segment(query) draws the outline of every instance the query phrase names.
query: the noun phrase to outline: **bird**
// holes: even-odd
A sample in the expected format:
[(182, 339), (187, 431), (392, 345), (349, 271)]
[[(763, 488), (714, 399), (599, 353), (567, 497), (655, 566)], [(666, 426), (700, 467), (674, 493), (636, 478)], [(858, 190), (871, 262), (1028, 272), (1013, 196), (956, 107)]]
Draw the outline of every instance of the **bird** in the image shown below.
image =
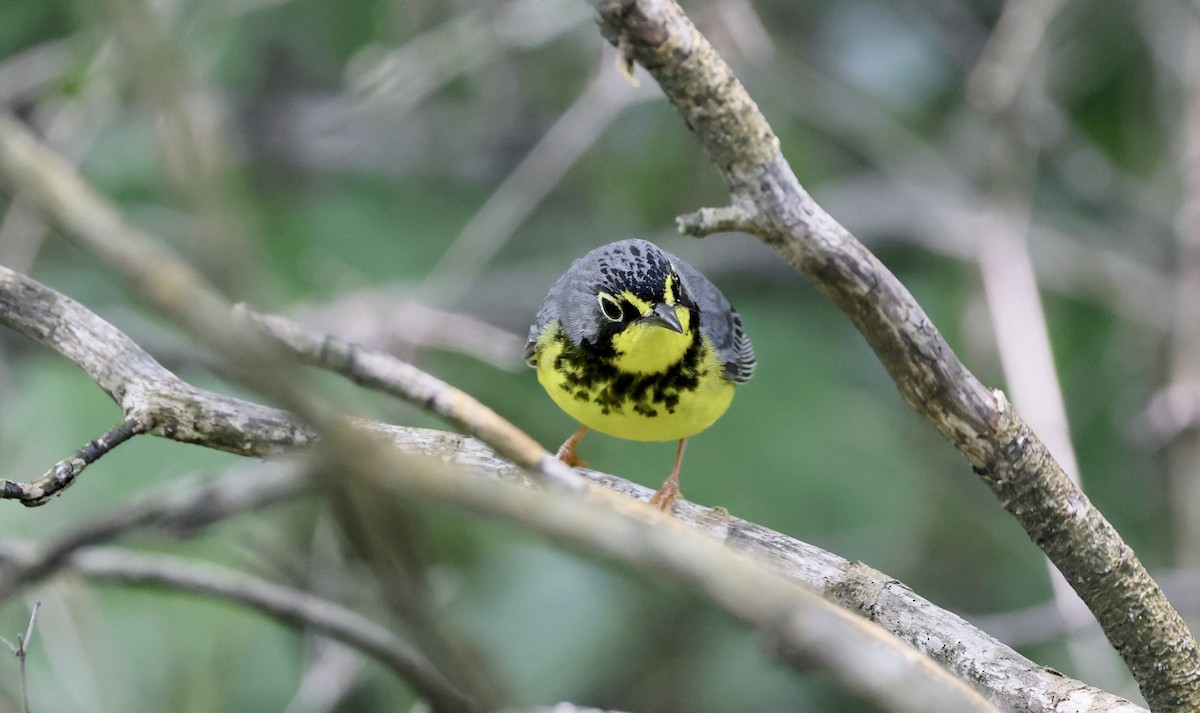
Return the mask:
[(738, 313), (715, 285), (683, 260), (643, 239), (633, 238), (605, 244), (576, 259), (548, 292), (531, 327), (523, 356), (552, 400), (581, 426), (558, 448), (557, 457), (572, 466), (585, 465), (575, 450), (589, 429), (633, 441), (679, 441), (673, 469), (649, 503), (669, 513), (680, 496), (679, 474), (687, 440), (708, 428), (728, 410), (737, 386), (748, 381), (755, 373), (756, 355)]

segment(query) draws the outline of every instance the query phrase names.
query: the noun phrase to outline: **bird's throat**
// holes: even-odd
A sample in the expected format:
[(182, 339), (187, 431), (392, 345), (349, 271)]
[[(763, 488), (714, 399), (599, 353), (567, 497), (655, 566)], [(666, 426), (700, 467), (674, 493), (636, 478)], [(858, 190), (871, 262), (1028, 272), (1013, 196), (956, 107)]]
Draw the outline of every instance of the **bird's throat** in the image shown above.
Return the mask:
[(613, 346), (617, 354), (611, 363), (622, 372), (633, 374), (651, 374), (664, 372), (680, 363), (695, 339), (695, 331), (685, 328), (682, 333), (664, 327), (651, 324), (635, 323), (613, 337)]

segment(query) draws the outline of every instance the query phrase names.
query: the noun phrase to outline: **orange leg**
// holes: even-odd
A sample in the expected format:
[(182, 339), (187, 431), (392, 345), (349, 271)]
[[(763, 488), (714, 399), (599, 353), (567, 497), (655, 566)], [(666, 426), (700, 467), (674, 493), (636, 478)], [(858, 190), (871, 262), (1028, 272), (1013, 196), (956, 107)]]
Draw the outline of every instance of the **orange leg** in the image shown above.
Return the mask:
[(587, 463), (578, 457), (576, 450), (576, 446), (588, 431), (588, 426), (582, 426), (561, 445), (556, 454), (557, 457), (571, 467), (587, 467)]
[(651, 498), (650, 504), (665, 512), (670, 512), (676, 501), (681, 495), (678, 478), (687, 442), (687, 439), (681, 439), (679, 444), (673, 469), (661, 487)]

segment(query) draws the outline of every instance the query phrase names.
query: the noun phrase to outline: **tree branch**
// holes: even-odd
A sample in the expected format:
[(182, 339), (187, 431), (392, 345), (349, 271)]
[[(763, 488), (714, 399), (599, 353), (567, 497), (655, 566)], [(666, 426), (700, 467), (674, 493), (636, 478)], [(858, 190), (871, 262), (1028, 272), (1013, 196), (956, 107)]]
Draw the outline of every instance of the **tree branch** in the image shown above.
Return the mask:
[[(1025, 711), (1055, 711), (1061, 704), (1100, 710), (1140, 711), (1128, 702), (1040, 667), (952, 614), (935, 607), (892, 578), (776, 532), (688, 502), (680, 502), (676, 510), (677, 520), (750, 556), (775, 573), (821, 592), (828, 598), (876, 622), (992, 696)], [(196, 516), (186, 503), (190, 498), (207, 506), (210, 519), (233, 508), (264, 502), (286, 484), (285, 475), (264, 474), (238, 487), (235, 475), (205, 490), (205, 497), (150, 496), (119, 512), (60, 536), (42, 549), (39, 568), (13, 571), (14, 582), (48, 575), (78, 548), (111, 539), (129, 528), (188, 520)], [(6, 287), (20, 284), (22, 296), (50, 308), (38, 312), (45, 321), (15, 320), (8, 323), (24, 333), (60, 335), (55, 343), (85, 364), (99, 360), (116, 344), (133, 343), (120, 331), (72, 300), (26, 277), (0, 269), (0, 304), (6, 297)], [(503, 482), (532, 486), (526, 473), (476, 440), (449, 433), (367, 423), (373, 430), (388, 436), (395, 448), (411, 455), (431, 456)], [(355, 366), (348, 376), (367, 385), (381, 384), (389, 391), (388, 379), (398, 374), (421, 380), (412, 367), (385, 355), (344, 343), (332, 348), (319, 348), (334, 339), (273, 316), (255, 315), (255, 319), (297, 345), (298, 353), (325, 354), (313, 361)], [(226, 398), (191, 386), (171, 374), (169, 379), (157, 377), (164, 390), (154, 394), (144, 385), (125, 383), (121, 389), (145, 389), (150, 400), (175, 403), (181, 413), (210, 412), (212, 401)], [(609, 474), (584, 472), (594, 482), (643, 501), (649, 498), (649, 490)], [(257, 431), (252, 420), (227, 424), (251, 450), (254, 439), (270, 437)], [(132, 362), (153, 359), (139, 350), (124, 349), (130, 374), (159, 373)], [(301, 431), (294, 446), (312, 443), (311, 432)], [(63, 335), (89, 334), (88, 342), (73, 343)], [(607, 500), (609, 506), (632, 507), (623, 502)], [(171, 439), (173, 432), (169, 428), (158, 434)], [(58, 301), (68, 301), (70, 309), (55, 306)], [(278, 418), (292, 418), (277, 411)], [(699, 581), (717, 575), (707, 573)]]
[(672, 521), (648, 523), (637, 518), (655, 516), (654, 510), (621, 499), (601, 508), (560, 491), (537, 493), (470, 478), (453, 469), (427, 477), (428, 464), (383, 447), (283, 377), (291, 372), (256, 332), (230, 321), (230, 305), (160, 244), (126, 225), (115, 210), (13, 120), (0, 117), (0, 173), (22, 186), (27, 180), (42, 209), (96, 255), (122, 274), (149, 302), (239, 366), (258, 385), (318, 425), (331, 471), (334, 463), (340, 477), (326, 479), (329, 484), (347, 488), (366, 481), (395, 497), (419, 497), (459, 505), (526, 525), (552, 539), (573, 542), (593, 553), (633, 563), (645, 571), (691, 584), (712, 601), (746, 623), (772, 635), (783, 659), (804, 670), (817, 661), (855, 694), (892, 711), (995, 711), (984, 698), (875, 625), (850, 615), (809, 592)]
[(646, 68), (695, 134), (728, 184), (736, 205), (747, 203), (756, 207), (746, 229), (767, 243), (841, 309), (863, 335), (893, 379), (906, 402), (950, 440), (1085, 601), (1128, 666), (1153, 710), (1188, 711), (1200, 709), (1200, 651), (1185, 623), (1118, 533), (1070, 480), (1000, 392), (991, 392), (964, 366), (913, 297), (886, 267), (807, 194), (780, 151), (779, 141), (741, 83), (673, 0), (590, 0), (599, 13), (601, 32)]
[[(349, 487), (364, 482), (392, 497), (423, 498), (455, 505), (521, 525), (559, 543), (569, 543), (592, 554), (627, 563), (646, 572), (690, 585), (718, 606), (773, 637), (782, 658), (802, 670), (817, 661), (854, 692), (888, 710), (991, 710), (991, 706), (913, 651), (899, 648), (874, 625), (830, 607), (790, 580), (730, 551), (675, 520), (660, 518), (642, 504), (596, 492), (604, 507), (555, 491), (536, 492), (464, 476), (456, 469), (431, 469), (426, 461), (400, 457), (391, 444), (386, 449), (320, 408), (313, 399), (290, 395), (278, 379), (269, 383), (285, 400), (307, 410), (303, 417), (321, 425), (329, 468), (340, 476), (326, 481)], [(231, 329), (228, 305), (178, 260), (150, 238), (129, 228), (111, 207), (10, 119), (0, 119), (0, 174), (28, 189), (43, 210), (88, 250), (118, 271), (154, 305), (190, 331), (230, 355), (258, 357), (258, 348), (249, 356), (240, 340), (247, 331)], [(1129, 705), (1109, 696), (1114, 706)], [(963, 670), (974, 670), (964, 657)]]
[(127, 421), (143, 424), (144, 432), (182, 442), (199, 444), (245, 456), (264, 456), (281, 452), (284, 448), (310, 443), (316, 434), (284, 411), (193, 387), (163, 367), (133, 340), (77, 302), (25, 276), (0, 266), (0, 323), (55, 351), (79, 367), (120, 406)]

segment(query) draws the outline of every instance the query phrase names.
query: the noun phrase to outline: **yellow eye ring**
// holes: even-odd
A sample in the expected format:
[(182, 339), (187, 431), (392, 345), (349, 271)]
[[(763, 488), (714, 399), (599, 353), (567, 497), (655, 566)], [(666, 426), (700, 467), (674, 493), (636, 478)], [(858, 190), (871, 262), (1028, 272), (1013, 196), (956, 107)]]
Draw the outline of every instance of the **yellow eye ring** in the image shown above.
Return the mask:
[(623, 316), (623, 309), (619, 302), (613, 297), (605, 293), (599, 293), (597, 297), (601, 310), (605, 317), (611, 321), (618, 322), (622, 320)]

